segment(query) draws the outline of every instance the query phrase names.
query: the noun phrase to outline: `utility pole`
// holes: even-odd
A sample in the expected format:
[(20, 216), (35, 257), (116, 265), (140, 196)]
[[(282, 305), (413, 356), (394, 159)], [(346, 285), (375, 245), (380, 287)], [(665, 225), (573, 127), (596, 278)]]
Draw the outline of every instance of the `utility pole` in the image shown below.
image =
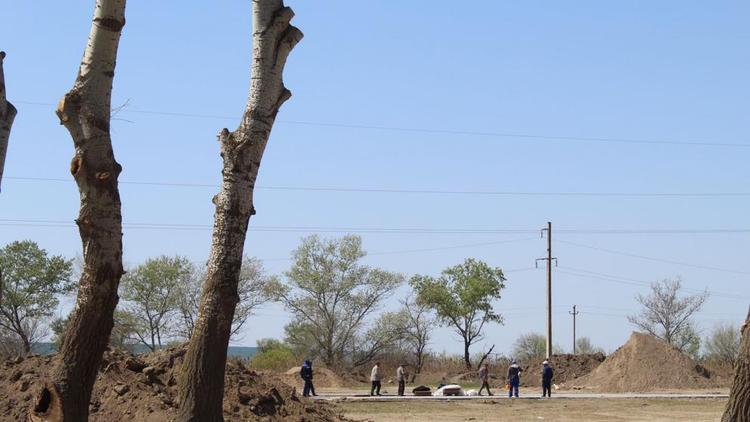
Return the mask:
[(573, 317), (573, 353), (575, 356), (576, 352), (576, 315), (580, 313), (581, 312), (576, 311), (576, 305), (573, 305), (573, 310), (572, 312), (568, 311)]
[(542, 260), (546, 261), (547, 267), (547, 331), (546, 354), (546, 358), (549, 359), (552, 355), (552, 261), (554, 260), (557, 265), (557, 258), (552, 257), (552, 223), (548, 221), (547, 227), (541, 230), (542, 237), (544, 237), (544, 232), (547, 232), (547, 258), (540, 258), (536, 260), (538, 266), (538, 261)]

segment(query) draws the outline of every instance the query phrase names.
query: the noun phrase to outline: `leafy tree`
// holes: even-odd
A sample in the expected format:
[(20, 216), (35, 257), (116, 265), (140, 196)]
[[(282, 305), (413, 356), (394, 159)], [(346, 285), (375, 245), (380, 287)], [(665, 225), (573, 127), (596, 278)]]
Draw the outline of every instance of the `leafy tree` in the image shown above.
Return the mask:
[[(243, 326), (258, 307), (270, 300), (266, 292), (265, 286), (272, 277), (267, 276), (260, 260), (253, 257), (247, 257), (243, 260), (238, 287), (239, 301), (234, 314), (231, 333), (232, 338), (236, 339)], [(194, 268), (192, 273), (179, 288), (179, 297), (178, 302), (179, 312), (182, 320), (177, 330), (177, 334), (181, 337), (189, 339), (193, 332), (198, 314), (202, 289), (205, 279), (205, 272)]]
[(20, 343), (23, 353), (29, 353), (32, 347), (45, 333), (40, 329), (43, 321), (51, 317), (59, 303), (57, 296), (71, 291), (73, 287), (71, 280), (72, 262), (60, 256), (49, 257), (46, 251), (39, 248), (35, 242), (26, 240), (13, 242), (0, 249), (0, 269), (2, 269), (2, 282), (0, 286), (0, 327), (11, 337), (15, 337)]
[(417, 275), (412, 278), (410, 282), (416, 293), (418, 302), (434, 310), (440, 322), (454, 329), (464, 342), (464, 360), (467, 368), (471, 370), (470, 351), (470, 346), (483, 338), (483, 329), (486, 323), (503, 323), (502, 316), (494, 312), (492, 301), (500, 299), (505, 279), (501, 268), (493, 268), (483, 262), (472, 259), (466, 259), (464, 263), (445, 269), (438, 278)]
[(722, 362), (733, 365), (737, 358), (740, 347), (740, 333), (732, 324), (721, 324), (714, 327), (711, 333), (704, 341), (705, 353), (706, 358)]
[[(139, 323), (135, 319), (133, 314), (120, 310), (116, 309), (113, 316), (114, 320), (114, 325), (110, 335), (109, 346), (134, 351), (133, 346), (138, 342), (135, 332)], [(53, 335), (52, 341), (58, 351), (63, 342), (65, 333), (67, 329), (72, 313), (65, 318), (55, 318), (50, 325)]]
[(122, 279), (122, 297), (126, 302), (123, 307), (126, 317), (134, 323), (133, 332), (138, 341), (153, 350), (160, 348), (171, 333), (173, 318), (177, 315), (180, 301), (180, 286), (188, 283), (193, 271), (193, 264), (186, 258), (177, 256), (173, 257), (162, 256), (154, 259), (149, 259), (144, 263), (126, 274)]
[(635, 299), (643, 306), (640, 314), (628, 316), (628, 320), (639, 329), (662, 340), (686, 353), (696, 354), (700, 345), (700, 339), (693, 325), (692, 316), (701, 309), (708, 297), (708, 292), (689, 296), (680, 297), (681, 280), (678, 278), (673, 280), (665, 279), (660, 282), (652, 283), (650, 295), (646, 296), (638, 294)]
[(259, 339), (257, 342), (257, 350), (255, 355), (251, 358), (250, 363), (254, 368), (261, 369), (279, 371), (285, 371), (296, 364), (296, 357), (291, 347), (279, 340), (273, 339)]
[(587, 337), (581, 337), (576, 340), (576, 352), (580, 354), (585, 354), (604, 353), (604, 351), (601, 347), (597, 347), (592, 344), (591, 340)]
[[(367, 320), (384, 300), (404, 281), (401, 275), (362, 265), (358, 262), (365, 256), (360, 236), (350, 235), (337, 239), (324, 240), (314, 235), (305, 238), (293, 254), (293, 265), (286, 275), (286, 282), (272, 280), (266, 285), (269, 296), (282, 303), (295, 316), (294, 321), (286, 327), (287, 341), (292, 347), (310, 357), (319, 356), (328, 367), (343, 364), (345, 356), (351, 356), (354, 351), (361, 352), (362, 333), (367, 329)], [(381, 338), (366, 337), (371, 347), (380, 347)], [(369, 333), (375, 336), (391, 335), (387, 329)]]
[(430, 310), (426, 305), (418, 303), (415, 297), (411, 296), (402, 301), (405, 324), (403, 340), (403, 348), (408, 350), (410, 355), (413, 356), (413, 369), (412, 380), (422, 371), (426, 356), (426, 351), (435, 322), (434, 318), (430, 314)]
[[(521, 361), (525, 361), (543, 358), (546, 356), (546, 338), (544, 335), (537, 333), (528, 333), (520, 336), (514, 343), (512, 351), (513, 357)], [(556, 343), (553, 347), (553, 354), (560, 354), (564, 353), (563, 349), (558, 345)]]

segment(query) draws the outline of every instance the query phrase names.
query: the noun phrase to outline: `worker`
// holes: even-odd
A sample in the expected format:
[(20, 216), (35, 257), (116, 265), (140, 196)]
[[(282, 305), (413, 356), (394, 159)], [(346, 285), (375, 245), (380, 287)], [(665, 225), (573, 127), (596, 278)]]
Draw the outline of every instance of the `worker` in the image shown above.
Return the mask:
[(542, 376), (542, 384), (543, 392), (542, 397), (551, 397), (551, 390), (552, 380), (554, 372), (550, 366), (548, 360), (543, 361)]
[(397, 369), (398, 392), (399, 397), (400, 396), (404, 396), (406, 376), (407, 376), (405, 369), (406, 364), (401, 364)]
[(375, 396), (373, 395), (381, 396), (380, 392), (381, 386), (381, 377), (382, 379), (380, 368), (380, 362), (376, 362), (374, 367), (372, 368), (371, 375), (371, 387), (370, 396)]
[(486, 388), (488, 395), (493, 396), (490, 390), (489, 381), (489, 372), (486, 364), (483, 364), (480, 368), (478, 374), (481, 384), (478, 395), (482, 396), (482, 390)]
[(509, 389), (508, 396), (509, 398), (515, 396), (517, 399), (519, 396), (519, 391), (520, 377), (522, 370), (514, 359), (509, 367), (507, 376)]
[(313, 396), (317, 396), (314, 389), (313, 382), (313, 376), (312, 363), (309, 359), (304, 361), (304, 363), (301, 368), (300, 373), (301, 378), (304, 380), (303, 395), (305, 397), (309, 397), (311, 393)]

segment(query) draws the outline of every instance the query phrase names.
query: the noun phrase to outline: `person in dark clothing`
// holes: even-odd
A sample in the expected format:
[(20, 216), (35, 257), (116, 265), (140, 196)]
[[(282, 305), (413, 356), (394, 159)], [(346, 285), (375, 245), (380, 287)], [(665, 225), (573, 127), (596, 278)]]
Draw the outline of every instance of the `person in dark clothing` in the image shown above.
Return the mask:
[(309, 397), (311, 393), (313, 396), (317, 396), (314, 389), (313, 382), (313, 377), (312, 362), (309, 360), (305, 360), (305, 361), (301, 368), (300, 373), (301, 378), (304, 380), (303, 395), (305, 397)]
[(542, 376), (542, 384), (543, 392), (542, 397), (551, 397), (551, 388), (552, 380), (554, 372), (550, 366), (548, 361), (545, 360), (543, 363)]
[(514, 396), (518, 399), (519, 395), (520, 373), (521, 375), (522, 370), (514, 359), (508, 370), (508, 374), (507, 376), (509, 388), (508, 396), (509, 398)]
[(478, 376), (481, 382), (481, 386), (478, 393), (481, 397), (482, 391), (486, 388), (488, 395), (493, 396), (490, 390), (489, 381), (489, 372), (487, 366), (483, 364), (479, 370)]

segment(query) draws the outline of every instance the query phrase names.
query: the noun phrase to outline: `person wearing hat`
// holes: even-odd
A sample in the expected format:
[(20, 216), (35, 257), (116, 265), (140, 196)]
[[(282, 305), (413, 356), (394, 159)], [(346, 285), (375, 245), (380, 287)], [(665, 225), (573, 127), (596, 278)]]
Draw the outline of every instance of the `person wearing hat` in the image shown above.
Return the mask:
[(542, 374), (542, 384), (543, 392), (542, 397), (551, 397), (551, 387), (553, 375), (553, 371), (549, 364), (549, 363), (546, 359), (543, 363)]
[(513, 360), (509, 368), (507, 377), (508, 381), (508, 398), (513, 397), (514, 394), (517, 399), (519, 397), (519, 393), (520, 375), (522, 370), (515, 360)]

